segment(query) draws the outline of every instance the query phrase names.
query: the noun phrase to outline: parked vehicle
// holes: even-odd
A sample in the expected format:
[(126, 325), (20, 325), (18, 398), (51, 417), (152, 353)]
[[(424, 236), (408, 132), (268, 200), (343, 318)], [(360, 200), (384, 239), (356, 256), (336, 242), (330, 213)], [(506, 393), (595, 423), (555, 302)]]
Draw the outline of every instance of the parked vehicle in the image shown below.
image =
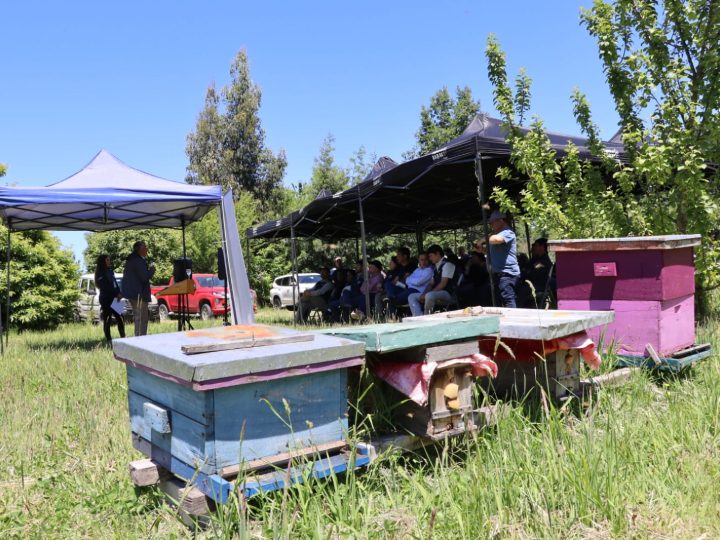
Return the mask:
[(294, 306), (293, 297), (293, 289), (295, 289), (295, 302), (297, 302), (299, 295), (306, 290), (313, 288), (315, 284), (321, 280), (320, 274), (316, 273), (301, 273), (297, 275), (299, 284), (295, 285), (294, 279), (291, 274), (280, 276), (275, 279), (270, 290), (269, 299), (273, 307), (277, 308), (286, 307), (292, 308)]
[[(224, 281), (213, 274), (193, 274), (191, 278), (195, 283), (196, 293), (186, 295), (188, 303), (187, 309), (191, 315), (197, 315), (203, 320), (208, 320), (214, 317), (221, 317), (225, 313), (225, 300)], [(178, 295), (163, 296), (158, 299), (159, 307), (159, 316), (161, 320), (166, 320), (172, 315), (177, 313), (179, 309), (179, 299)], [(171, 278), (169, 284), (153, 286), (150, 291), (155, 294), (176, 282)], [(228, 304), (229, 313), (232, 305)]]
[[(90, 273), (86, 273), (81, 276), (78, 283), (79, 295), (75, 308), (75, 321), (85, 321), (90, 320), (94, 323), (99, 322), (100, 318), (99, 289), (96, 288), (94, 280), (94, 274)], [(158, 302), (153, 294), (151, 300), (148, 306), (150, 320), (158, 320)], [(133, 319), (133, 312), (131, 304), (127, 299), (123, 298), (121, 301), (125, 309), (122, 315), (124, 319), (129, 321)], [(122, 273), (115, 273), (115, 277), (121, 289), (122, 287)]]

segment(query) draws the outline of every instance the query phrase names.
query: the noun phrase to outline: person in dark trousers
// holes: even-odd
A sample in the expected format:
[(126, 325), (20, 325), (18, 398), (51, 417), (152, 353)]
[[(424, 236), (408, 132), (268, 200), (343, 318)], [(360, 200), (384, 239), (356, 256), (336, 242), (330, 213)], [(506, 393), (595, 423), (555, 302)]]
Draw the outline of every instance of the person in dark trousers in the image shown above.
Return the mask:
[(103, 324), (103, 328), (106, 340), (111, 343), (111, 335), (110, 330), (113, 317), (115, 318), (117, 324), (120, 337), (125, 337), (125, 329), (123, 320), (121, 314), (112, 309), (111, 305), (115, 299), (121, 299), (122, 295), (111, 265), (111, 260), (108, 255), (102, 254), (97, 258), (94, 278), (96, 287), (99, 291), (100, 313)]
[(151, 299), (150, 282), (155, 272), (154, 264), (148, 264), (146, 259), (148, 250), (144, 241), (137, 241), (133, 246), (133, 251), (126, 260), (123, 274), (122, 291), (123, 296), (131, 303), (133, 310), (135, 336), (147, 335), (148, 315), (148, 304)]
[(516, 299), (518, 282), (520, 278), (520, 270), (517, 257), (516, 235), (509, 226), (506, 216), (502, 212), (493, 211), (489, 219), (489, 223), (494, 233), (489, 237), (489, 253), (493, 276), (493, 283), (499, 295), (499, 299), (504, 307), (513, 308), (517, 307)]

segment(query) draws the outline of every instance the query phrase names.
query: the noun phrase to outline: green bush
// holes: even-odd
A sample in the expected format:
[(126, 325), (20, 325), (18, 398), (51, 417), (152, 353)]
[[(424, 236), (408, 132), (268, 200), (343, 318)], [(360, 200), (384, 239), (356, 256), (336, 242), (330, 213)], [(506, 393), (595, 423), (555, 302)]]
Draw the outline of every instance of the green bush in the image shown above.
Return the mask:
[[(77, 295), (77, 282), (79, 269), (73, 258), (71, 251), (63, 248), (58, 239), (45, 231), (13, 232), (11, 241), (10, 324), (21, 330), (33, 329), (50, 329), (72, 319)], [(4, 271), (0, 281), (0, 300), (2, 304), (4, 317), (7, 294), (6, 275)], [(7, 228), (0, 225), (0, 248), (4, 257), (7, 247)], [(6, 263), (2, 269), (7, 270)]]

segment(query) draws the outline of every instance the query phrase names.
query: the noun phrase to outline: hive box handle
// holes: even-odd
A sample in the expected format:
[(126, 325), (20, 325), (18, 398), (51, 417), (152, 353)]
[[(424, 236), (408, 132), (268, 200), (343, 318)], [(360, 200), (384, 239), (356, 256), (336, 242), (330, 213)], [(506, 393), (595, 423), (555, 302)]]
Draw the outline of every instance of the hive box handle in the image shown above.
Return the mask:
[(151, 429), (159, 433), (171, 433), (171, 428), (169, 415), (167, 410), (152, 403), (146, 402), (143, 405), (145, 424)]

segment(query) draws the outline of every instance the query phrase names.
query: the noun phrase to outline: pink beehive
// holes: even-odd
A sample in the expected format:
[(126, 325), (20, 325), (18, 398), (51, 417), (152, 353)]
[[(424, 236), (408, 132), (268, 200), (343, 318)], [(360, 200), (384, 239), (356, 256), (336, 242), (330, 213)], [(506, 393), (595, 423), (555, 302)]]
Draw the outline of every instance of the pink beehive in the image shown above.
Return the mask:
[[(618, 354), (632, 356), (648, 356), (647, 345), (651, 345), (660, 356), (669, 355), (693, 345), (695, 340), (694, 294), (695, 290), (693, 248), (700, 244), (700, 235), (672, 235), (666, 236), (562, 240), (549, 242), (549, 250), (556, 253), (557, 296), (559, 309), (576, 310), (615, 310), (615, 321), (606, 328), (604, 339), (606, 345), (612, 340), (618, 345)], [(590, 335), (597, 340), (601, 330), (595, 329)]]

